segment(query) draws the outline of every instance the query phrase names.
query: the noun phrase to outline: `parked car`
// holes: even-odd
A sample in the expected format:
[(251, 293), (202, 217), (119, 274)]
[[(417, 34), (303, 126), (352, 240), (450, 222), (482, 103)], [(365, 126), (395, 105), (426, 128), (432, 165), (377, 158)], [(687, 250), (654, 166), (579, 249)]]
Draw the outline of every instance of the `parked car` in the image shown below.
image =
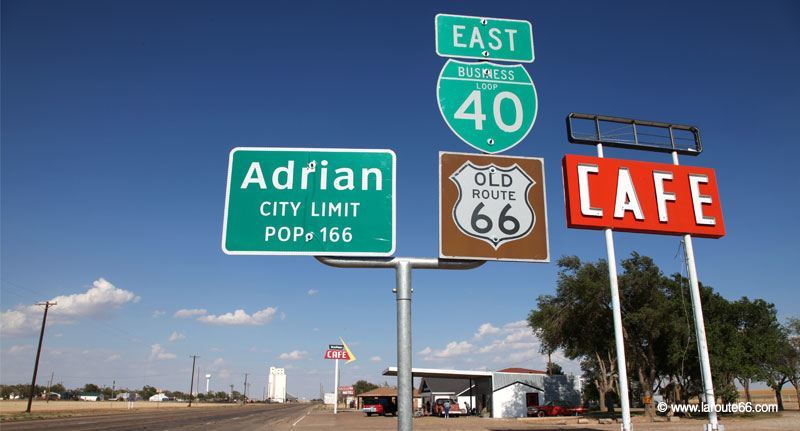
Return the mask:
[(527, 416), (537, 416), (539, 417), (552, 416), (582, 415), (587, 413), (588, 409), (582, 406), (575, 406), (560, 400), (550, 401), (544, 405), (536, 406), (529, 406), (527, 409)]
[(374, 414), (385, 416), (390, 414), (396, 416), (397, 412), (397, 407), (390, 397), (374, 397), (364, 399), (364, 406), (362, 410), (367, 416), (371, 416)]
[(435, 414), (443, 418), (445, 414), (444, 409), (444, 403), (448, 400), (450, 403), (449, 416), (460, 416), (466, 413), (461, 410), (457, 401), (453, 399), (442, 398), (436, 400), (435, 407)]

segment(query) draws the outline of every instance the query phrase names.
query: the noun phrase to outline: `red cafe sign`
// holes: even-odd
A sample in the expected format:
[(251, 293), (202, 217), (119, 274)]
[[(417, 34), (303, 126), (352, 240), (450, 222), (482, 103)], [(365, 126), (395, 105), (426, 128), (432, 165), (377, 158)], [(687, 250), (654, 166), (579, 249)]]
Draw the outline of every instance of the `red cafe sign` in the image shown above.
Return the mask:
[(575, 155), (566, 155), (563, 160), (563, 169), (568, 227), (594, 229), (610, 228), (614, 230), (663, 234), (689, 234), (701, 237), (718, 238), (724, 236), (725, 232), (714, 169), (707, 168)]
[(350, 360), (350, 357), (346, 349), (344, 350), (332, 349), (328, 349), (330, 350), (326, 350), (324, 357), (326, 359), (335, 359)]

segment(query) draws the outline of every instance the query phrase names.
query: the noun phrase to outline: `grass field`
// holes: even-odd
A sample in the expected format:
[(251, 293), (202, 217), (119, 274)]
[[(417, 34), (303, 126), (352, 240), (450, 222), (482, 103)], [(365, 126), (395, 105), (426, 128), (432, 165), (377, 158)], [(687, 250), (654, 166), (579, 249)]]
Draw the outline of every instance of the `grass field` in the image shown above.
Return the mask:
[[(96, 402), (86, 401), (52, 401), (48, 402), (36, 400), (32, 406), (32, 415), (45, 416), (67, 416), (121, 413), (127, 411), (129, 407), (127, 402), (115, 401), (100, 401)], [(1, 400), (0, 405), (0, 416), (4, 419), (11, 419), (23, 413), (27, 406), (27, 400)], [(136, 410), (171, 409), (187, 408), (187, 403), (138, 401), (131, 404), (131, 409)], [(223, 408), (238, 405), (225, 403), (193, 403), (193, 407), (210, 408)]]
[[(751, 389), (751, 399), (754, 404), (775, 404), (776, 402), (774, 390), (768, 389), (757, 389), (755, 390)], [(791, 388), (782, 390), (782, 395), (784, 408), (788, 410), (796, 410), (800, 409), (798, 405), (797, 395), (793, 386), (787, 385)], [(745, 396), (744, 391), (739, 391), (739, 397), (738, 401), (745, 402)]]

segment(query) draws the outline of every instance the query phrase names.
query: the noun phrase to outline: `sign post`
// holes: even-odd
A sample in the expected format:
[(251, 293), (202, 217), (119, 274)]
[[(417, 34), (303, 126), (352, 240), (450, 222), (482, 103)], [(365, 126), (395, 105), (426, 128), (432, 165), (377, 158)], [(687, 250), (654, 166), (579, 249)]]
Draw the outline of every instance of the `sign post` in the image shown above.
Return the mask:
[[(705, 399), (709, 421), (704, 428), (709, 431), (722, 429), (718, 423), (701, 302), (691, 234), (717, 239), (725, 234), (725, 230), (714, 171), (707, 168), (679, 166), (677, 154), (699, 155), (702, 150), (698, 128), (689, 126), (605, 116), (571, 113), (567, 118), (567, 129), (570, 142), (597, 146), (598, 157), (566, 155), (563, 162), (568, 227), (603, 229), (606, 237), (619, 374), (620, 394), (623, 411), (623, 429), (627, 431), (631, 429), (622, 328), (612, 229), (636, 232), (682, 235), (689, 276), (695, 328)], [(672, 165), (627, 160), (603, 159), (603, 144), (616, 147), (672, 153)], [(637, 126), (658, 129), (666, 134), (663, 142), (640, 142)], [(592, 121), (594, 133), (579, 136), (573, 132), (573, 120)], [(676, 130), (693, 134), (694, 146), (686, 148), (679, 146), (675, 137)], [(606, 137), (602, 135), (601, 124), (612, 123), (614, 134)], [(620, 129), (630, 128), (630, 137)]]
[(340, 338), (341, 344), (330, 344), (324, 355), (324, 359), (331, 359), (335, 361), (334, 374), (334, 414), (338, 414), (339, 377), (339, 360), (341, 359), (345, 360), (349, 363), (356, 360), (356, 356), (352, 352), (342, 338)]
[[(708, 413), (709, 422), (706, 427), (707, 431), (715, 431), (720, 429), (716, 411), (716, 403), (711, 372), (709, 356), (704, 324), (704, 320), (694, 253), (691, 234), (684, 234), (684, 245), (686, 260), (690, 282), (691, 292), (691, 298), (696, 339), (697, 340), (701, 366), (701, 376), (703, 381), (704, 395), (704, 401), (709, 408)], [(672, 154), (674, 165), (679, 166), (678, 153), (673, 151)]]
[(412, 394), (413, 387), (412, 364), (411, 319), (411, 298), (412, 294), (411, 273), (413, 268), (420, 269), (438, 269), (463, 270), (475, 268), (482, 265), (484, 261), (443, 260), (428, 258), (402, 257), (386, 258), (323, 257), (317, 256), (318, 261), (330, 266), (342, 268), (391, 268), (395, 270), (396, 280), (396, 287), (392, 291), (396, 294), (397, 312), (397, 328), (398, 404), (398, 431), (411, 431), (413, 427), (412, 422), (413, 417)]

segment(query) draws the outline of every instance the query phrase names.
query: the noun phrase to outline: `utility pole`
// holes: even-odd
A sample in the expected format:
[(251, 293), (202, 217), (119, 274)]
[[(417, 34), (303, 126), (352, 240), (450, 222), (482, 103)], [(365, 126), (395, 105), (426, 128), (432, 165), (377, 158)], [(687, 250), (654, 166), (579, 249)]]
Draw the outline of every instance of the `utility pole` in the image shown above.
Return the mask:
[(193, 359), (192, 368), (192, 373), (190, 382), (190, 386), (189, 401), (188, 407), (191, 407), (192, 403), (193, 394), (194, 378), (195, 362), (197, 357), (200, 357), (197, 355), (191, 355), (189, 356)]
[(243, 400), (246, 405), (247, 399), (247, 380), (249, 373), (246, 373), (244, 374), (245, 378), (244, 383), (244, 387)]
[(43, 303), (36, 303), (36, 305), (42, 305), (45, 307), (38, 345), (35, 361), (32, 380), (31, 384), (26, 413), (30, 414), (34, 393), (39, 361), (40, 357), (43, 339), (48, 311), (50, 306), (54, 306), (58, 303), (47, 301)]
[(233, 400), (233, 391), (234, 385), (232, 384), (228, 385), (230, 386), (230, 398), (232, 402)]
[(50, 394), (52, 383), (52, 382), (54, 375), (54, 371), (51, 371), (51, 376), (48, 382), (48, 387), (46, 395), (46, 403), (50, 404), (49, 403)]

